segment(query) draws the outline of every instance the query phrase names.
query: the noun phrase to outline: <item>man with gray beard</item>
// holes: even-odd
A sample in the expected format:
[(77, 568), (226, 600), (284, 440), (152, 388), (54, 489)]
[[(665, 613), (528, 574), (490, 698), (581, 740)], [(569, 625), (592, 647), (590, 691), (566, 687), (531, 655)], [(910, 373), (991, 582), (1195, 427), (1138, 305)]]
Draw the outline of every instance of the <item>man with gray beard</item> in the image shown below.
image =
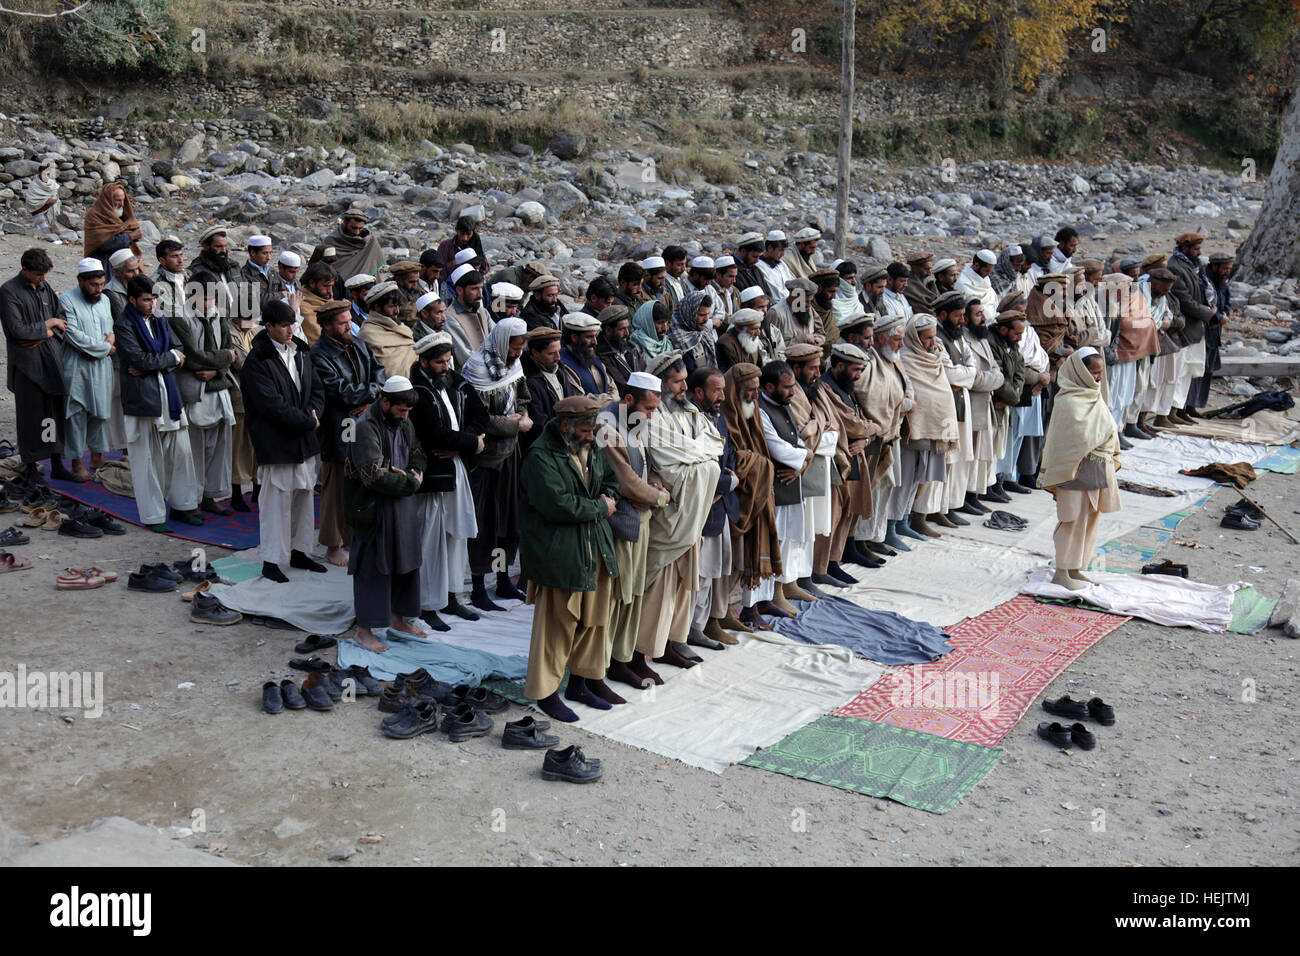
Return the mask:
[(729, 328), (719, 337), (716, 347), (716, 352), (720, 368), (724, 370), (742, 362), (758, 365), (764, 361), (760, 329), (764, 319), (763, 313), (753, 308), (740, 308), (732, 315)]
[(898, 361), (904, 335), (902, 316), (880, 316), (876, 320), (873, 330), (873, 346), (855, 391), (866, 417), (880, 427), (881, 450), (874, 469), (872, 494), (874, 505), (873, 518), (859, 523), (858, 537), (874, 555), (881, 557), (893, 557), (900, 550), (910, 550), (895, 531), (897, 521), (889, 510), (890, 497), (898, 479), (898, 448), (904, 415), (913, 407), (912, 385)]
[(968, 394), (974, 459), (966, 489), (960, 500), (954, 495), (955, 511), (978, 517), (991, 511), (979, 501), (978, 496), (996, 480), (996, 461), (999, 456), (996, 442), (998, 409), (994, 406), (994, 393), (1004, 384), (1005, 378), (1000, 358), (994, 353), (989, 319), (982, 301), (972, 300), (965, 305), (966, 324), (963, 332), (965, 343), (975, 359), (976, 376)]

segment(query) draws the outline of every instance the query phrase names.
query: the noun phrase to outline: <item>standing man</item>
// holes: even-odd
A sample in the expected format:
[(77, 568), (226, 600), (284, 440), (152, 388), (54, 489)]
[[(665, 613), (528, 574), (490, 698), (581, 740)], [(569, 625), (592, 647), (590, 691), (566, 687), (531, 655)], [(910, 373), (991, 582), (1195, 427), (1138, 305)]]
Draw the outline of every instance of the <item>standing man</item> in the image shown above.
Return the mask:
[(564, 316), (559, 374), (568, 380), (569, 386), (574, 392), (594, 395), (602, 399), (602, 407), (617, 398), (617, 388), (613, 379), (596, 353), (597, 337), (602, 324), (597, 319), (582, 312), (575, 312)]
[(526, 349), (521, 359), (529, 395), (528, 416), (534, 423), (533, 428), (520, 437), (522, 449), (525, 453), (552, 415), (554, 404), (562, 398), (582, 393), (568, 376), (560, 373), (561, 332), (545, 327), (539, 327), (528, 331), (526, 338)]
[(1188, 396), (1186, 411), (1194, 414), (1209, 403), (1210, 387), (1214, 374), (1221, 367), (1220, 354), (1222, 328), (1227, 324), (1231, 310), (1231, 299), (1228, 280), (1233, 268), (1234, 258), (1230, 253), (1219, 252), (1211, 254), (1207, 272), (1214, 295), (1210, 303), (1215, 310), (1213, 318), (1206, 323), (1205, 339), (1206, 353), (1204, 373), (1193, 380)]
[(155, 533), (171, 533), (171, 527), (166, 522), (169, 502), (173, 518), (188, 525), (203, 525), (203, 518), (196, 512), (199, 496), (182, 398), (172, 373), (185, 363), (185, 353), (172, 343), (166, 318), (155, 314), (154, 282), (138, 275), (127, 284), (127, 304), (114, 326), (115, 344), (120, 356), (121, 392), (129, 462), (137, 510), (142, 524)]
[(596, 355), (621, 395), (631, 374), (645, 369), (644, 357), (631, 343), (631, 315), (623, 305), (611, 305), (600, 312), (597, 316), (601, 331), (596, 347)]
[(267, 235), (254, 235), (249, 238), (247, 245), (247, 259), (239, 271), (239, 278), (254, 291), (256, 300), (259, 305), (270, 298), (271, 288), (271, 274), (269, 265), (272, 254), (272, 239)]
[(481, 347), (494, 323), (483, 304), (484, 284), (483, 276), (467, 263), (452, 271), (449, 278), (451, 285), (455, 291), (455, 298), (449, 303), (447, 323), (445, 329), (452, 337), (454, 357), (457, 367), (463, 367), (472, 352)]
[(51, 462), (50, 476), (62, 480), (81, 481), (64, 467), (62, 459), (66, 419), (67, 387), (63, 379), (61, 341), (68, 327), (62, 308), (53, 290), (45, 281), (53, 263), (43, 249), (33, 248), (25, 251), (21, 257), (19, 274), (0, 286), (0, 316), (6, 341), (7, 361), (7, 386), (14, 396), (18, 450), (26, 469), (28, 483), (42, 483), (37, 462), (48, 457)]
[(611, 709), (611, 697), (621, 700), (604, 682), (607, 660), (606, 632), (610, 622), (611, 584), (620, 575), (609, 520), (616, 507), (619, 485), (606, 456), (593, 447), (599, 400), (583, 394), (559, 401), (554, 416), (525, 458), (520, 486), (523, 573), (529, 578), (528, 602), (535, 605), (525, 691), (550, 718), (569, 723), (579, 718), (559, 697), (558, 686), (567, 668), (570, 676), (565, 698), (601, 710)]
[(370, 311), (360, 330), (359, 336), (384, 368), (387, 375), (400, 375), (404, 377), (415, 360), (413, 329), (400, 321), (401, 299), (394, 283), (389, 281), (376, 284), (367, 294), (366, 303)]
[(764, 252), (764, 236), (757, 232), (748, 232), (738, 237), (736, 241), (737, 280), (735, 285), (743, 292), (752, 287), (758, 287), (771, 301), (775, 290), (768, 288), (762, 274), (757, 267), (757, 262)]
[(1194, 382), (1204, 376), (1207, 365), (1207, 331), (1217, 319), (1217, 294), (1211, 281), (1199, 262), (1204, 236), (1198, 233), (1184, 233), (1175, 239), (1176, 247), (1166, 266), (1175, 276), (1172, 292), (1185, 322), (1183, 329), (1172, 336), (1181, 347), (1179, 377), (1174, 387), (1174, 395), (1170, 417), (1177, 423), (1193, 423), (1192, 410), (1204, 406), (1193, 404)]
[[(840, 566), (840, 562), (849, 561), (865, 567), (878, 567), (882, 563), (860, 552), (854, 541), (853, 531), (874, 514), (871, 467), (878, 454), (880, 427), (867, 418), (858, 398), (856, 387), (868, 362), (868, 355), (854, 344), (842, 341), (832, 347), (828, 373), (822, 380), (820, 388), (838, 416), (845, 442), (844, 452), (848, 458), (847, 469), (842, 466), (838, 476), (841, 480), (832, 484), (832, 531), (825, 544), (820, 536), (815, 543), (815, 568), (825, 568), (824, 573), (842, 583), (849, 583), (849, 576)], [(829, 544), (829, 554), (824, 556), (821, 549)]]
[(644, 300), (640, 293), (640, 287), (645, 271), (638, 263), (629, 261), (621, 266), (617, 275), (617, 284), (618, 288), (615, 294), (615, 301), (628, 309), (629, 315), (633, 315)]
[(300, 287), (296, 287), (289, 300), (291, 305), (296, 301), (299, 321), (298, 332), (311, 348), (321, 336), (319, 311), (326, 303), (335, 300), (334, 292), (338, 283), (338, 278), (332, 267), (322, 259), (309, 265), (301, 277)]
[(436, 291), (430, 291), (422, 294), (416, 301), (416, 321), (412, 328), (412, 338), (417, 342), (435, 332), (442, 332), (446, 323), (446, 305), (442, 301)]
[(881, 451), (872, 464), (872, 487), (873, 515), (870, 521), (859, 523), (859, 537), (876, 557), (894, 557), (899, 550), (911, 550), (896, 532), (900, 517), (892, 511), (893, 493), (901, 477), (900, 447), (904, 434), (906, 414), (914, 406), (913, 390), (900, 361), (900, 354), (904, 339), (904, 320), (898, 316), (881, 316), (873, 324), (872, 345), (864, 370), (855, 387), (860, 406), (869, 420), (880, 427)]
[(753, 264), (769, 293), (778, 299), (784, 291), (791, 287), (787, 284), (792, 280), (798, 278), (784, 260), (788, 243), (786, 235), (782, 230), (772, 230), (767, 234), (762, 255)]
[[(333, 265), (336, 273), (343, 282), (358, 274), (376, 275), (383, 260), (382, 248), (373, 232), (365, 228), (369, 220), (367, 214), (357, 207), (353, 207), (344, 212), (339, 223), (331, 233), (324, 238), (323, 243), (336, 249), (337, 257)], [(342, 298), (341, 290), (335, 289), (336, 297)]]
[(907, 262), (910, 272), (904, 294), (914, 312), (932, 312), (937, 292), (936, 282), (933, 273), (934, 254), (927, 250), (919, 250), (908, 256)]
[[(781, 573), (773, 578), (771, 597), (766, 596), (766, 589), (761, 582), (757, 591), (749, 592), (742, 587), (741, 600), (745, 607), (755, 606), (759, 612), (784, 617), (794, 617), (798, 611), (789, 599), (815, 600), (814, 596), (799, 588), (797, 581), (802, 563), (797, 567), (790, 564), (788, 556), (794, 549), (800, 549), (811, 573), (811, 551), (815, 536), (803, 504), (802, 477), (814, 459), (816, 449), (804, 442), (791, 407), (794, 395), (799, 386), (794, 369), (784, 361), (766, 364), (761, 373), (758, 412), (764, 434), (767, 455), (772, 460), (774, 484), (771, 493), (775, 508), (775, 525), (781, 558)], [(796, 361), (803, 352), (793, 347)]]
[(560, 329), (565, 310), (559, 301), (559, 279), (550, 275), (542, 275), (533, 280), (529, 286), (530, 297), (521, 314), (529, 329), (540, 327)]
[(974, 460), (965, 493), (959, 499), (954, 496), (955, 510), (977, 517), (989, 511), (979, 502), (978, 494), (983, 493), (996, 479), (996, 461), (1000, 454), (996, 441), (1001, 410), (995, 407), (995, 393), (1003, 386), (1005, 379), (1000, 357), (994, 354), (990, 326), (982, 301), (972, 300), (966, 304), (964, 340), (975, 360), (976, 374), (967, 396), (969, 403), (968, 409), (971, 425)]
[(88, 257), (80, 261), (77, 268), (77, 288), (64, 293), (59, 299), (67, 321), (62, 350), (62, 370), (68, 393), (65, 450), (71, 462), (71, 472), (77, 480), (86, 481), (91, 477), (83, 461), (84, 451), (91, 450), (91, 468), (102, 467), (104, 453), (109, 450), (109, 421), (112, 411), (114, 365), (111, 356), (115, 352), (112, 309), (109, 298), (103, 294), (105, 274), (101, 260)]
[(797, 231), (793, 237), (795, 247), (793, 252), (787, 254), (785, 261), (795, 276), (809, 279), (819, 267), (817, 249), (822, 234), (818, 229), (808, 226)]
[[(113, 323), (119, 318), (126, 304), (126, 285), (133, 277), (142, 273), (141, 262), (130, 249), (121, 249), (111, 255), (109, 260), (111, 275), (104, 291), (110, 302)], [(120, 358), (115, 349), (111, 354), (113, 369), (112, 409), (109, 425), (109, 446), (113, 449), (125, 449), (126, 443), (120, 392)]]
[(260, 549), (263, 560), (262, 577), (277, 583), (289, 582), (280, 565), (321, 573), (328, 569), (310, 557), (315, 525), (313, 489), (318, 468), (319, 445), (316, 434), (324, 398), (316, 384), (307, 342), (294, 336), (295, 314), (288, 304), (277, 300), (267, 303), (262, 315), (264, 330), (253, 338), (241, 375), (241, 390), (245, 399), (247, 424), (258, 464)]
[(318, 312), (322, 335), (311, 349), (313, 378), (321, 407), (320, 418), (321, 489), (319, 543), (326, 548), (326, 561), (336, 566), (346, 566), (349, 557), (344, 547), (351, 541), (351, 530), (346, 523), (343, 507), (344, 466), (347, 456), (347, 437), (354, 433), (356, 422), (378, 398), (387, 375), (364, 341), (352, 335), (349, 302), (334, 300), (325, 304)]
[(386, 380), (380, 398), (358, 419), (355, 440), (348, 448), (343, 496), (345, 517), (353, 532), (348, 567), (353, 583), (357, 625), (355, 638), (362, 647), (378, 653), (389, 649), (376, 638), (375, 629), (385, 627), (410, 634), (408, 621), (420, 613), (419, 573), (423, 535), (422, 518), (415, 496), (422, 482), (426, 458), (408, 418), (419, 398), (406, 377), (394, 374)]

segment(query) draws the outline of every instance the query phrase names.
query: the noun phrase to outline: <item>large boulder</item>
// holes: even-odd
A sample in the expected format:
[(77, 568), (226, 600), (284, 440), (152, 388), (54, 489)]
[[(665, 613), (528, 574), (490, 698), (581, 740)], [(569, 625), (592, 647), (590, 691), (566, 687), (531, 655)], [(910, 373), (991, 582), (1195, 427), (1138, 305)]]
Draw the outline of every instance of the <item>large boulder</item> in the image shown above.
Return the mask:
[(547, 149), (554, 155), (563, 160), (573, 160), (585, 154), (587, 143), (585, 136), (578, 134), (573, 134), (561, 131), (554, 134), (548, 144)]
[(337, 113), (338, 109), (334, 104), (323, 98), (305, 94), (298, 102), (298, 110), (301, 115), (311, 119), (328, 119)]
[(175, 158), (176, 165), (182, 167), (191, 167), (198, 160), (203, 148), (204, 138), (202, 133), (187, 138), (178, 149)]
[(561, 180), (551, 184), (543, 192), (542, 203), (558, 218), (568, 218), (579, 214), (586, 209), (589, 204), (587, 196), (569, 182)]
[(532, 226), (540, 225), (545, 220), (546, 208), (538, 201), (526, 201), (521, 203), (514, 209), (513, 214), (527, 225)]

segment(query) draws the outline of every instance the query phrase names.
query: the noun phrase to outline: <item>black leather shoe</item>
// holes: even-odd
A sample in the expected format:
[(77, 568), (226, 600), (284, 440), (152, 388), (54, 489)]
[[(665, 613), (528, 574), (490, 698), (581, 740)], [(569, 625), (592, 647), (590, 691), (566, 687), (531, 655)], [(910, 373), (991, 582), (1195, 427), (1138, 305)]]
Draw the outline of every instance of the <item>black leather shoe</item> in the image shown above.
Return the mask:
[(723, 650), (726, 646), (707, 636), (700, 630), (692, 626), (689, 630), (687, 643), (692, 646), (696, 646), (711, 650)]
[(262, 709), (269, 714), (277, 714), (282, 712), (285, 705), (280, 687), (274, 680), (268, 680), (263, 684), (262, 693)]
[(505, 697), (490, 691), (483, 687), (473, 687), (463, 684), (454, 686), (446, 701), (448, 705), (454, 707), (462, 703), (467, 703), (475, 709), (484, 713), (496, 713), (506, 710), (510, 703)]
[(549, 780), (564, 781), (577, 784), (584, 784), (598, 781), (604, 773), (599, 760), (588, 760), (578, 746), (572, 745), (562, 750), (549, 750), (545, 756), (542, 771), (543, 778)]
[(384, 689), (382, 683), (371, 675), (367, 667), (359, 665), (352, 665), (347, 669), (346, 674), (356, 680), (359, 688), (364, 687), (366, 693), (370, 696), (380, 696)]
[(302, 696), (309, 708), (319, 711), (327, 711), (332, 710), (333, 704), (331, 696), (327, 689), (328, 682), (323, 675), (314, 675), (303, 683), (301, 690)]
[(475, 737), (485, 736), (491, 732), (494, 726), (493, 720), (467, 703), (461, 703), (445, 713), (442, 722), (442, 730), (447, 733), (450, 741), (458, 742)]
[(141, 565), (140, 570), (142, 573), (151, 571), (176, 583), (180, 583), (184, 579), (183, 575), (164, 563), (160, 563), (149, 565)]
[(1259, 521), (1243, 513), (1228, 511), (1225, 515), (1221, 522), (1221, 527), (1237, 530), (1258, 530), (1261, 525)]
[(549, 724), (544, 726), (529, 715), (517, 721), (504, 724), (502, 747), (508, 749), (546, 749), (555, 747), (559, 742), (559, 737), (543, 732)]
[(1264, 513), (1262, 509), (1252, 503), (1242, 499), (1235, 504), (1225, 507), (1225, 512), (1239, 513), (1256, 520), (1261, 520)]
[(1037, 728), (1037, 735), (1061, 748), (1068, 748), (1072, 742), (1071, 730), (1058, 722), (1045, 722), (1039, 724)]
[(152, 572), (142, 571), (129, 573), (127, 588), (132, 590), (151, 592), (169, 592), (175, 589), (176, 582)]
[(1089, 709), (1087, 703), (1072, 699), (1068, 694), (1056, 700), (1046, 699), (1042, 702), (1042, 708), (1052, 715), (1078, 720), (1089, 718)]
[(1115, 712), (1112, 706), (1107, 704), (1100, 697), (1094, 697), (1087, 703), (1088, 713), (1091, 719), (1104, 726), (1112, 726), (1116, 723)]
[(291, 679), (286, 678), (280, 682), (280, 688), (285, 708), (292, 710), (299, 710), (307, 708), (307, 704), (297, 684)]
[(58, 530), (59, 535), (85, 539), (101, 538), (105, 533), (100, 529), (72, 517), (68, 517), (61, 521)]
[(1074, 723), (1070, 729), (1073, 744), (1084, 750), (1090, 750), (1095, 749), (1097, 743), (1095, 735), (1082, 723)]
[(196, 594), (191, 604), (190, 620), (193, 622), (224, 626), (240, 623), (243, 619), (242, 613), (224, 607), (216, 597), (206, 594)]
[(422, 699), (405, 708), (393, 717), (384, 719), (381, 724), (381, 729), (385, 736), (396, 739), (407, 739), (436, 730), (438, 725), (438, 708), (434, 701)]

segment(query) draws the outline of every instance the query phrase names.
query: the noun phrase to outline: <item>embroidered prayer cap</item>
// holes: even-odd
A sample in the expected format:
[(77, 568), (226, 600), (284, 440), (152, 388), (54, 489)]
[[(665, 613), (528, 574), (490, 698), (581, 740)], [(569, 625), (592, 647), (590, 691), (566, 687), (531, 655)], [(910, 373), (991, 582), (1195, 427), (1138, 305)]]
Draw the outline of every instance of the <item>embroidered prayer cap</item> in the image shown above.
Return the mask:
[(136, 258), (135, 254), (128, 248), (124, 248), (116, 251), (109, 257), (109, 263), (111, 267), (115, 269)]
[(723, 255), (714, 260), (714, 268), (719, 272), (737, 265), (734, 257), (730, 255)]
[(472, 247), (468, 247), (457, 252), (454, 257), (454, 265), (460, 265), (470, 261), (477, 257), (477, 251)]
[(649, 256), (641, 261), (640, 265), (645, 271), (650, 272), (662, 270), (666, 270), (666, 263), (662, 256)]
[(376, 280), (375, 276), (363, 273), (359, 273), (345, 280), (344, 285), (346, 289), (352, 289), (361, 286), (374, 284)]
[(497, 282), (492, 285), (491, 290), (492, 298), (510, 302), (522, 301), (525, 294), (523, 289), (513, 283), (505, 282)]
[(950, 257), (945, 257), (938, 260), (934, 263), (933, 270), (936, 273), (940, 273), (957, 266), (956, 260)]
[(801, 229), (793, 235), (793, 241), (796, 243), (821, 239), (822, 235), (821, 231), (815, 228), (809, 226)]
[(765, 242), (769, 244), (785, 244), (788, 242), (786, 234), (781, 230), (772, 230), (767, 233)]
[(716, 268), (714, 261), (711, 257), (702, 255), (691, 258), (690, 265), (690, 269), (705, 270), (712, 270)]
[(394, 375), (387, 378), (381, 391), (385, 394), (398, 394), (412, 391), (413, 387), (408, 377), (398, 375)]
[[(477, 277), (478, 274), (471, 264), (462, 264), (453, 271), (449, 276), (449, 280), (453, 286), (460, 286), (466, 278), (472, 274)], [(481, 275), (476, 281), (482, 282)], [(474, 284), (472, 281), (463, 284)]]
[(98, 258), (89, 257), (80, 259), (77, 265), (76, 273), (78, 277), (85, 275), (97, 273), (103, 275), (105, 270), (102, 262)]

